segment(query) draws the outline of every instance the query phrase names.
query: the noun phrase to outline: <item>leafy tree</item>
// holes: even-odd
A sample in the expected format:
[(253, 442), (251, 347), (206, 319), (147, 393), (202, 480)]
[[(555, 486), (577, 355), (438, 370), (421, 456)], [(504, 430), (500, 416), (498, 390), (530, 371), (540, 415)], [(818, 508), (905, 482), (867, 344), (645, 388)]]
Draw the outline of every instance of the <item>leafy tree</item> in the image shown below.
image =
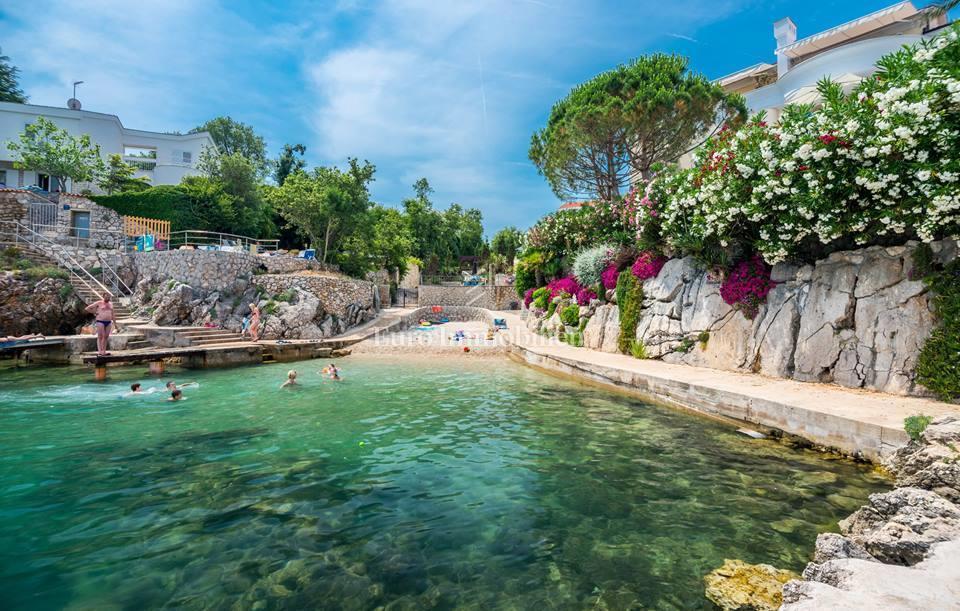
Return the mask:
[(403, 213), (396, 209), (379, 206), (375, 206), (371, 212), (373, 231), (372, 243), (370, 248), (376, 267), (385, 269), (392, 273), (398, 272), (401, 276), (405, 273), (408, 261), (413, 250), (413, 239)]
[(105, 171), (105, 165), (101, 156), (99, 145), (93, 144), (89, 135), (73, 136), (44, 117), (38, 117), (36, 122), (26, 125), (23, 133), (19, 134), (19, 141), (8, 142), (8, 148), (14, 155), (14, 163), (17, 168), (44, 173), (56, 177), (61, 191), (66, 190), (66, 179), (71, 179), (75, 182), (93, 182)]
[[(264, 199), (257, 171), (252, 161), (238, 153), (218, 155), (209, 151), (204, 151), (197, 166), (207, 175), (203, 177), (186, 177), (183, 182), (196, 193), (201, 193), (215, 196), (217, 202), (215, 207), (225, 214), (226, 226), (217, 230), (220, 231), (262, 237), (273, 234), (275, 230), (271, 217), (271, 212)], [(220, 192), (230, 198), (230, 203), (225, 205), (220, 198)], [(204, 185), (202, 179), (209, 179), (218, 185)]]
[(19, 85), (19, 69), (11, 64), (8, 56), (0, 54), (0, 102), (27, 103), (28, 99)]
[(358, 249), (352, 235), (360, 228), (365, 228), (370, 204), (369, 184), (374, 180), (375, 166), (366, 161), (362, 163), (351, 157), (348, 169), (342, 170), (336, 167), (317, 167), (312, 173), (296, 172), (287, 177), (282, 186), (272, 191), (271, 197), (274, 205), (286, 222), (293, 226), (318, 249), (320, 261), (342, 262)]
[(492, 253), (502, 256), (506, 262), (507, 266), (512, 265), (517, 253), (520, 249), (522, 238), (522, 232), (514, 226), (509, 226), (498, 231), (491, 240), (490, 249)]
[(586, 197), (612, 200), (637, 179), (649, 177), (653, 165), (674, 161), (698, 145), (723, 124), (743, 120), (747, 112), (741, 96), (727, 93), (701, 75), (689, 72), (687, 59), (676, 55), (652, 54), (607, 71), (576, 87), (563, 99), (554, 105), (545, 128), (532, 134), (529, 157), (561, 199)]
[(119, 154), (111, 154), (108, 160), (105, 173), (100, 178), (98, 184), (108, 195), (116, 192), (137, 191), (142, 191), (149, 188), (149, 177), (133, 177), (136, 171), (135, 167), (124, 162)]
[[(281, 153), (274, 165), (274, 172), (273, 176), (275, 181), (278, 186), (282, 186), (287, 177), (292, 173), (305, 169), (305, 162), (302, 157), (306, 151), (306, 147), (302, 144), (294, 144), (296, 145), (285, 144)], [(299, 153), (300, 157), (295, 156)]]
[(268, 162), (266, 154), (266, 145), (263, 137), (257, 134), (251, 126), (234, 120), (228, 116), (214, 118), (188, 132), (195, 133), (205, 131), (209, 132), (220, 153), (226, 155), (239, 154), (251, 162), (260, 176), (265, 176), (268, 168)]

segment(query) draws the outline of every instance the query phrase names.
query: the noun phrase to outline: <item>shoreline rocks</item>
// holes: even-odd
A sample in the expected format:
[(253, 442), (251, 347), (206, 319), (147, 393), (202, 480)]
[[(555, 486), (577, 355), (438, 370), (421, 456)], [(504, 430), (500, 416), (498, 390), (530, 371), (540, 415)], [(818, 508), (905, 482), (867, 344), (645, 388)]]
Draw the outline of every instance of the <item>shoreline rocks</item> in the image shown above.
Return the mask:
[(795, 573), (766, 564), (751, 565), (740, 560), (727, 559), (721, 567), (714, 570), (705, 577), (706, 597), (724, 611), (774, 611), (780, 608), (782, 601), (782, 589), (785, 583), (797, 578)]
[(903, 610), (960, 608), (960, 507), (954, 502), (960, 493), (960, 470), (956, 469), (960, 456), (960, 415), (947, 415), (934, 420), (918, 439), (899, 449), (886, 463), (895, 476), (898, 487), (890, 492), (871, 495), (868, 503), (840, 523), (841, 534), (822, 534), (818, 536), (814, 560), (804, 570), (803, 579), (788, 582), (783, 589), (784, 611), (803, 611), (826, 608)]

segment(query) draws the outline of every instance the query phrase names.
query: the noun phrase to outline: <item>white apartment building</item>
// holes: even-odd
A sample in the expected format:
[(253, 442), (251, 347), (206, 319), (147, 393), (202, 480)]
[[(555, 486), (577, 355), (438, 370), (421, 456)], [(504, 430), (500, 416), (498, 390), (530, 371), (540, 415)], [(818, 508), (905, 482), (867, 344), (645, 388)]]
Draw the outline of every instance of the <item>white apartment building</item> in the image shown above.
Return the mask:
[[(197, 174), (196, 165), (204, 148), (216, 148), (208, 132), (179, 135), (136, 130), (124, 127), (117, 116), (103, 113), (45, 106), (0, 102), (0, 188), (22, 188), (35, 186), (47, 191), (57, 191), (57, 178), (14, 168), (13, 154), (7, 147), (8, 142), (18, 140), (26, 125), (34, 122), (42, 116), (75, 136), (88, 135), (94, 143), (99, 145), (105, 162), (111, 154), (120, 154), (125, 161), (137, 168), (137, 176), (149, 177), (151, 185), (178, 184), (186, 176)], [(95, 193), (101, 192), (96, 185), (86, 183), (73, 185), (67, 182), (67, 192), (78, 192), (87, 189)]]
[(876, 71), (876, 62), (883, 56), (898, 50), (903, 46), (936, 35), (936, 31), (948, 24), (947, 15), (937, 15), (929, 9), (917, 9), (910, 1), (904, 1), (813, 35), (797, 39), (797, 25), (788, 17), (774, 23), (775, 53), (776, 63), (759, 63), (716, 80), (728, 91), (742, 93), (751, 114), (764, 110), (771, 121), (777, 121), (784, 106), (791, 103), (816, 103), (819, 97), (816, 91), (817, 82), (828, 76), (848, 90)]

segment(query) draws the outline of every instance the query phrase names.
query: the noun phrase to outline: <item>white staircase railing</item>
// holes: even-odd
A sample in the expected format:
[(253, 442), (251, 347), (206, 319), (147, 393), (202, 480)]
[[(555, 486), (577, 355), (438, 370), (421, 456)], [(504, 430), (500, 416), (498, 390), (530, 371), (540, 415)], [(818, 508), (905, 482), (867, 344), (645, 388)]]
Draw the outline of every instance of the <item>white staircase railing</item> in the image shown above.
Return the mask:
[(54, 261), (61, 267), (73, 273), (75, 277), (81, 281), (87, 289), (96, 294), (114, 293), (81, 265), (70, 253), (59, 244), (17, 221), (11, 221), (6, 224), (12, 226), (9, 232), (15, 245), (22, 243), (31, 245), (42, 252)]

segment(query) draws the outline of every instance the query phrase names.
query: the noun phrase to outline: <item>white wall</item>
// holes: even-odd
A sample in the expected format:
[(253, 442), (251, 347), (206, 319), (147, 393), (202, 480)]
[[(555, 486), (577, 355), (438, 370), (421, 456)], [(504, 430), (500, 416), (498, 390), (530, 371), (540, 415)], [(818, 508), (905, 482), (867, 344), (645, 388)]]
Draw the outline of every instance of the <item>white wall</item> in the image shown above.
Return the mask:
[[(73, 111), (68, 109), (0, 102), (0, 161), (11, 161), (13, 156), (6, 146), (7, 142), (18, 139), (26, 124), (34, 122), (41, 115), (75, 136), (86, 134), (98, 145), (105, 160), (112, 154), (124, 155), (124, 148), (130, 146), (156, 149), (156, 168), (150, 171), (138, 171), (136, 175), (149, 177), (152, 185), (169, 184), (178, 184), (185, 176), (197, 174), (196, 165), (204, 147), (215, 147), (208, 133), (177, 135), (143, 131), (124, 128), (117, 116), (86, 111)], [(16, 184), (17, 172), (8, 170), (8, 187), (29, 186), (36, 183), (36, 175), (32, 172), (25, 172), (23, 185)], [(190, 163), (184, 163), (179, 155), (176, 161), (172, 158), (175, 152), (190, 152)], [(95, 185), (68, 185), (68, 190), (79, 191), (82, 187), (98, 192)]]

